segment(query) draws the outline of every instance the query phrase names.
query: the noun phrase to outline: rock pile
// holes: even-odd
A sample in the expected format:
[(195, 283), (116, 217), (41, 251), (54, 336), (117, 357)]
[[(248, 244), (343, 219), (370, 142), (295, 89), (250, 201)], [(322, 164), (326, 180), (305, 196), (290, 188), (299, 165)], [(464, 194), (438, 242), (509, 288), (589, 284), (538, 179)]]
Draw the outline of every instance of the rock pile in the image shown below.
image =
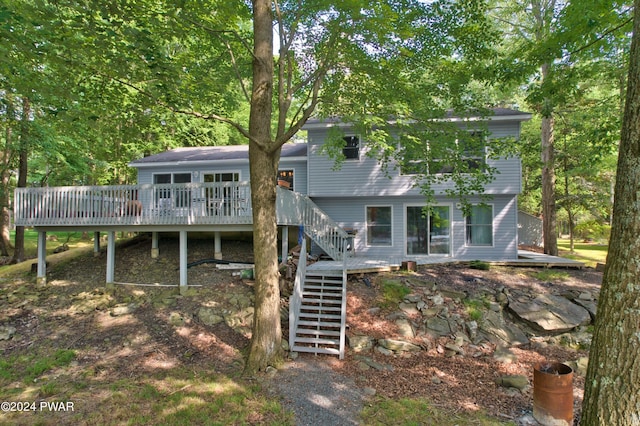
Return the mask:
[[(415, 351), (434, 349), (447, 356), (478, 356), (490, 354), (500, 362), (509, 363), (517, 360), (509, 348), (534, 342), (540, 344), (562, 344), (574, 347), (589, 347), (591, 335), (586, 329), (595, 316), (596, 297), (586, 292), (575, 294), (538, 294), (526, 286), (516, 290), (504, 287), (491, 288), (481, 279), (475, 279), (465, 291), (439, 285), (434, 282), (417, 278), (396, 278), (395, 284), (406, 287), (411, 291), (397, 306), (397, 310), (385, 315), (385, 320), (394, 322), (398, 331), (396, 335), (378, 339), (369, 336), (353, 334), (347, 337), (350, 349), (359, 354), (362, 367), (385, 369), (365, 356), (366, 352), (373, 350), (387, 355), (408, 354)], [(507, 387), (522, 388), (522, 378), (504, 378), (501, 384)], [(368, 314), (383, 315), (379, 308), (371, 308)]]

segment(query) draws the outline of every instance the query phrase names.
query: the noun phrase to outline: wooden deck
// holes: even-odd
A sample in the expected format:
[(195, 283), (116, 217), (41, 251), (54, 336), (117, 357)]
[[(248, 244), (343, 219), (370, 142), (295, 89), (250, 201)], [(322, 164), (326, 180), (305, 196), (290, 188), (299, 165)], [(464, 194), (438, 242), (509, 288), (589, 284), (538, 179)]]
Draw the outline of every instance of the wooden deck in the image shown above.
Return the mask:
[[(414, 259), (407, 257), (380, 258), (360, 257), (356, 256), (347, 259), (347, 272), (350, 274), (380, 272), (399, 270), (403, 261), (414, 260), (418, 265), (437, 264), (458, 264), (468, 262), (464, 260), (455, 259), (448, 257), (418, 257)], [(554, 256), (547, 255), (524, 250), (519, 250), (518, 255), (518, 259), (506, 260), (485, 260), (488, 264), (510, 266), (553, 267), (581, 268), (585, 265), (581, 262)], [(343, 261), (321, 260), (306, 267), (308, 271), (334, 271), (342, 269)]]

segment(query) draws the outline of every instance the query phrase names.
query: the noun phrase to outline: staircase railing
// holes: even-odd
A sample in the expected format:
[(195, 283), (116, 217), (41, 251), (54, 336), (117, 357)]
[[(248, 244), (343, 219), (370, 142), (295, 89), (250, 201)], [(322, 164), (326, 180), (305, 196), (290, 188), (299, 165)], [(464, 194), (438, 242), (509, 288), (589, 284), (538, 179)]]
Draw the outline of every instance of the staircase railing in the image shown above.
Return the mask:
[(306, 234), (318, 244), (329, 256), (335, 260), (340, 260), (346, 257), (349, 235), (334, 221), (312, 201), (307, 196), (278, 187), (277, 199), (278, 207), (278, 223), (284, 225), (302, 225)]
[[(340, 353), (339, 358), (344, 359), (346, 340), (346, 332), (347, 288), (347, 258), (346, 254), (343, 258), (342, 281), (342, 292), (341, 315), (340, 338), (340, 342), (339, 349)], [(348, 240), (343, 241), (343, 253), (347, 253)]]
[(302, 296), (304, 281), (306, 274), (307, 258), (306, 239), (302, 240), (299, 260), (292, 294), (289, 301), (289, 341), (290, 345), (294, 344), (298, 321), (300, 308), (302, 301)]

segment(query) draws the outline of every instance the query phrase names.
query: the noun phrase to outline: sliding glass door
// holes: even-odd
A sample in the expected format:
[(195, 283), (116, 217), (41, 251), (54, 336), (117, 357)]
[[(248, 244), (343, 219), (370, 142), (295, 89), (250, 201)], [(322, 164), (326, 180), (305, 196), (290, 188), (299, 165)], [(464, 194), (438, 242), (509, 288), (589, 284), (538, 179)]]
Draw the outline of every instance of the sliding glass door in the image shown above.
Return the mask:
[(424, 206), (406, 206), (406, 253), (410, 255), (451, 255), (450, 206), (434, 206), (425, 214)]

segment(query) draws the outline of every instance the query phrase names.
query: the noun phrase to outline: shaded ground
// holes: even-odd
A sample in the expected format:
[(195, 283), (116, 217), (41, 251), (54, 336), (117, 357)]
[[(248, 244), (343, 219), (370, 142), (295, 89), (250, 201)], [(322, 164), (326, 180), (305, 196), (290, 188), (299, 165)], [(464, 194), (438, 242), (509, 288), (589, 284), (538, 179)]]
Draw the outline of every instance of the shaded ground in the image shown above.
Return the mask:
[[(197, 286), (185, 297), (177, 295), (175, 289), (160, 287), (118, 286), (113, 296), (104, 291), (106, 255), (95, 257), (90, 253), (55, 267), (48, 274), (48, 289), (34, 289), (32, 276), (22, 279), (5, 279), (0, 282), (0, 325), (12, 325), (17, 331), (11, 340), (0, 341), (0, 353), (6, 357), (36, 351), (40, 347), (74, 349), (79, 353), (76, 362), (77, 372), (90, 370), (94, 377), (117, 381), (118, 377), (141, 377), (159, 369), (185, 368), (220, 372), (232, 376), (241, 373), (243, 365), (242, 353), (250, 340), (250, 324), (246, 315), (236, 315), (252, 297), (252, 283), (206, 263), (189, 268), (189, 285)], [(286, 405), (296, 407), (291, 395), (304, 395), (311, 386), (324, 387), (327, 400), (314, 404), (328, 416), (339, 415), (345, 425), (356, 423), (363, 388), (379, 397), (425, 397), (442, 409), (454, 411), (479, 409), (503, 420), (517, 419), (532, 408), (532, 391), (515, 392), (496, 386), (494, 380), (503, 374), (524, 374), (532, 380), (532, 364), (545, 360), (569, 361), (586, 355), (586, 351), (551, 345), (541, 340), (513, 350), (518, 359), (508, 364), (497, 362), (492, 355), (495, 347), (485, 346), (472, 356), (449, 357), (439, 351), (439, 341), (422, 343), (425, 350), (409, 356), (387, 356), (374, 352), (367, 355), (392, 368), (385, 371), (361, 368), (356, 354), (348, 350), (346, 358), (303, 356), (276, 377), (272, 390), (283, 396)], [(552, 283), (532, 277), (535, 268), (494, 268), (488, 271), (474, 270), (461, 266), (438, 265), (421, 268), (416, 275), (436, 281), (439, 286), (471, 292), (480, 284), (485, 288), (528, 288), (538, 292), (589, 291), (597, 293), (602, 275), (591, 270), (568, 270), (566, 279)], [(160, 259), (150, 259), (150, 241), (146, 239), (116, 251), (116, 282), (174, 284), (179, 281), (178, 240), (168, 239), (160, 241)], [(385, 317), (391, 310), (373, 314), (368, 309), (379, 304), (379, 275), (369, 275), (373, 285), (369, 288), (360, 277), (353, 277), (349, 284), (348, 315), (349, 333), (366, 334), (375, 338), (392, 337), (397, 333), (396, 326)], [(224, 241), (223, 248), (225, 259), (252, 262), (250, 243)], [(189, 262), (212, 258), (214, 242), (207, 240), (189, 240)], [(198, 314), (203, 307), (221, 314), (226, 319), (214, 325), (206, 325)], [(579, 415), (584, 378), (575, 375), (576, 411)], [(319, 424), (300, 420), (313, 418), (312, 413), (298, 412), (298, 424)], [(316, 360), (333, 371), (329, 374), (312, 364)], [(87, 404), (99, 405), (100, 399), (89, 394)], [(460, 303), (458, 315), (468, 315)]]

